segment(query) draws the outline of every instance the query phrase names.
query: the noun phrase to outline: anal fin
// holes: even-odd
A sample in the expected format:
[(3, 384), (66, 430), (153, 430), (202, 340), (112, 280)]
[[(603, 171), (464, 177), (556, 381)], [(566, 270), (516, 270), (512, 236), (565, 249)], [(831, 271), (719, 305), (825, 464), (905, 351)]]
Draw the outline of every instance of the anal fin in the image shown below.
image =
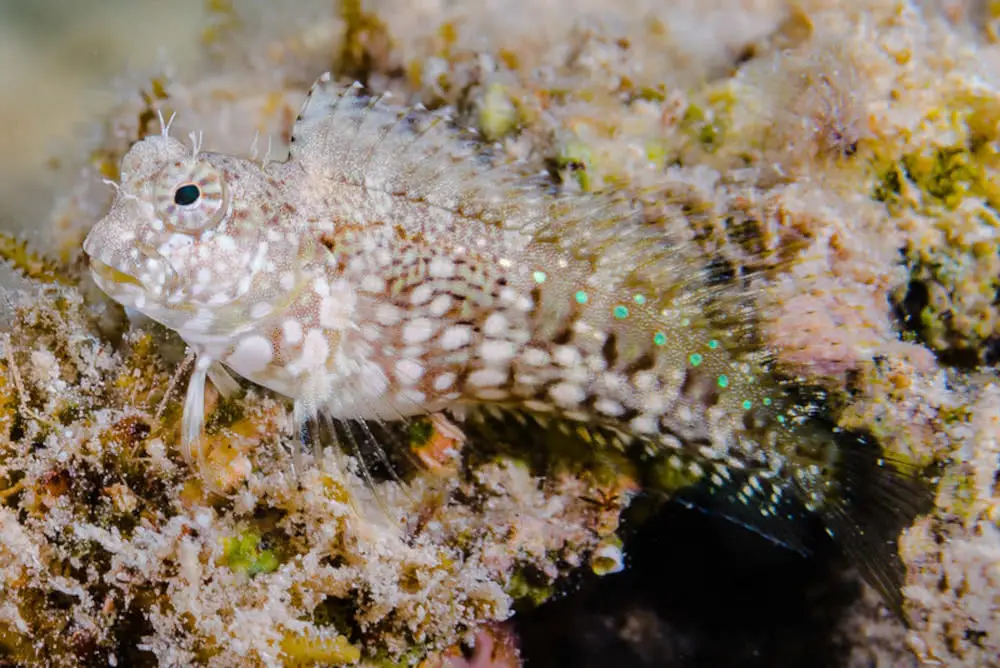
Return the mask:
[(692, 486), (681, 489), (671, 495), (671, 501), (678, 503), (689, 509), (696, 510), (710, 516), (720, 517), (762, 537), (775, 545), (807, 557), (813, 553), (810, 538), (810, 515), (795, 496), (787, 490), (787, 480), (773, 481), (749, 471), (730, 471), (726, 472), (728, 476), (721, 485), (713, 481), (711, 474)]

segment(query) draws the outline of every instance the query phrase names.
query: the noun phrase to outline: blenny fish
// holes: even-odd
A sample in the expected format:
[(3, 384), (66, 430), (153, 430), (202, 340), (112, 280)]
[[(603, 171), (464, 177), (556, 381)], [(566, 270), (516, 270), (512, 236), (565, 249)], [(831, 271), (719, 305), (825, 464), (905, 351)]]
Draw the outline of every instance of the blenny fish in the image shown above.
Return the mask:
[(338, 86), (327, 73), (313, 85), (295, 123), (287, 160), (263, 161), (207, 152), (169, 136), (169, 129), (135, 143), (124, 156), (114, 204), (84, 242), (95, 281), (110, 297), (177, 332), (197, 355), (183, 410), (181, 445), (189, 458), (203, 430), (206, 379), (226, 388), (234, 383), (229, 371), (290, 399), (299, 425), (314, 419), (394, 421), (445, 410), (489, 407), (574, 423), (662, 454), (671, 465), (719, 490), (759, 519), (781, 517), (791, 498), (819, 517), (895, 609), (899, 610), (902, 567), (894, 545), (899, 529), (916, 514), (926, 495), (912, 470), (884, 459), (871, 439), (839, 430), (824, 415), (822, 396), (776, 376), (762, 347), (747, 343), (748, 300), (726, 296), (690, 244), (671, 241), (640, 204), (623, 193), (581, 194), (491, 155), (445, 115), (366, 94), (360, 86)]

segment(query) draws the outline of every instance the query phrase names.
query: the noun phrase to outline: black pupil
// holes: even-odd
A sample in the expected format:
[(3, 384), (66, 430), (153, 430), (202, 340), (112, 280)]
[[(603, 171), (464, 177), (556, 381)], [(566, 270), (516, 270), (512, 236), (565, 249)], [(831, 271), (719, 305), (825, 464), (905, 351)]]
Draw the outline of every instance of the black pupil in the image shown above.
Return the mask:
[(201, 193), (197, 185), (192, 184), (188, 184), (178, 188), (175, 192), (174, 201), (177, 205), (186, 206), (193, 204), (199, 199)]

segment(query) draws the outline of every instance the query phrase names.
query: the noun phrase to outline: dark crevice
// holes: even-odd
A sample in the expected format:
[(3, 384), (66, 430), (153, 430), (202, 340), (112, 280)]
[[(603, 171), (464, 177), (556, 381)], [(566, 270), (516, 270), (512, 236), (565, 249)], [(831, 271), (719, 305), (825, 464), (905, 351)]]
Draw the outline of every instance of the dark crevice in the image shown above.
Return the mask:
[(627, 546), (628, 568), (622, 573), (601, 578), (589, 577), (577, 592), (514, 618), (527, 668), (544, 668), (560, 666), (635, 668), (793, 667), (832, 668), (845, 665), (847, 649), (836, 642), (836, 629), (859, 594), (857, 582), (844, 576), (845, 564), (830, 541), (816, 535), (816, 548), (809, 558), (783, 548), (724, 519), (670, 504), (652, 521), (644, 525)]
[[(970, 370), (975, 369), (984, 364), (993, 365), (1000, 363), (1000, 336), (993, 336), (986, 339), (977, 346), (972, 347), (961, 345), (962, 341), (954, 341), (950, 347), (941, 348), (931, 345), (928, 339), (922, 316), (924, 309), (929, 305), (930, 297), (929, 290), (926, 284), (919, 280), (911, 280), (902, 299), (893, 302), (892, 306), (894, 315), (902, 331), (911, 334), (919, 342), (934, 352), (938, 360), (942, 365), (959, 369)], [(939, 317), (946, 325), (952, 317), (951, 312), (942, 312)]]
[(929, 290), (923, 282), (913, 279), (908, 285), (903, 299), (893, 304), (894, 314), (904, 331), (911, 332), (923, 340), (923, 329), (921, 314), (923, 310), (929, 303)]

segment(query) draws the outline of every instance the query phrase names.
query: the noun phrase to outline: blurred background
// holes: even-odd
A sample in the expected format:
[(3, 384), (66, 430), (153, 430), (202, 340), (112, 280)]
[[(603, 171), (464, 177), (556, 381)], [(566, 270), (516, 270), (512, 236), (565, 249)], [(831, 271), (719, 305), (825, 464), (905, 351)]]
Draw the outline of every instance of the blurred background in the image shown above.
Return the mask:
[(0, 0), (0, 119), (0, 230), (27, 230), (38, 234), (39, 224), (51, 208), (57, 188), (46, 165), (93, 122), (114, 98), (114, 79), (130, 70), (150, 69), (168, 52), (170, 63), (182, 67), (194, 53), (193, 45), (199, 38), (203, 0), (87, 0)]

